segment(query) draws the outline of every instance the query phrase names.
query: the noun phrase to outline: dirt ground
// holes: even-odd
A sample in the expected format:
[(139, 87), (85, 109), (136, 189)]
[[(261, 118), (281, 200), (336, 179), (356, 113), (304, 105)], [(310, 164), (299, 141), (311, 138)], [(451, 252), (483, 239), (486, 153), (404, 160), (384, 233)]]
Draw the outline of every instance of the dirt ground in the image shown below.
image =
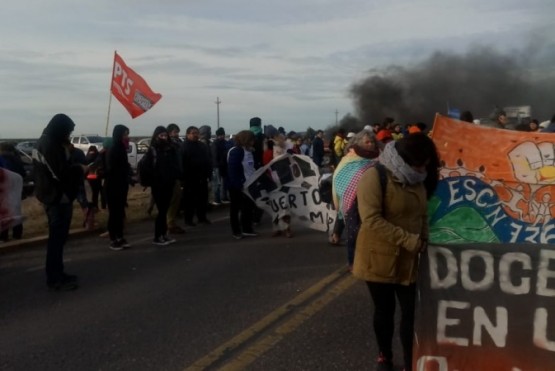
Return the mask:
[[(25, 219), (23, 226), (23, 238), (30, 238), (47, 234), (47, 222), (45, 213), (43, 208), (39, 201), (34, 197), (30, 197), (22, 201), (22, 211)], [(135, 221), (144, 219), (148, 217), (147, 211), (150, 201), (150, 189), (143, 190), (143, 187), (137, 185), (129, 188), (128, 202), (128, 206), (126, 210), (127, 219), (130, 221)], [(83, 228), (84, 214), (77, 202), (74, 202), (74, 210), (71, 229)], [(100, 209), (95, 216), (95, 230), (104, 231), (107, 223), (108, 211)], [(89, 198), (91, 193), (87, 190)]]

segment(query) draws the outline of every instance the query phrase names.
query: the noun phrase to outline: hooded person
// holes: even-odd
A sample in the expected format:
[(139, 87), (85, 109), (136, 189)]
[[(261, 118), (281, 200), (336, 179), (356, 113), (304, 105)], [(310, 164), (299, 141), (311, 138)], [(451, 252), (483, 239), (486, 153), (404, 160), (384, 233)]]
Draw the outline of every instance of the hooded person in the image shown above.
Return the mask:
[(113, 130), (112, 139), (112, 147), (107, 151), (105, 177), (105, 188), (108, 208), (109, 212), (108, 223), (108, 231), (111, 242), (110, 249), (117, 251), (131, 247), (123, 235), (124, 222), (128, 191), (131, 180), (131, 168), (128, 160), (127, 153), (129, 146), (129, 129), (123, 125), (116, 125)]
[(249, 120), (250, 130), (254, 134), (255, 138), (253, 155), (254, 159), (254, 164), (256, 170), (262, 166), (263, 154), (264, 140), (264, 136), (262, 128), (262, 120), (258, 117), (254, 117)]
[(176, 240), (168, 236), (167, 215), (173, 193), (174, 186), (179, 174), (178, 164), (176, 160), (176, 150), (170, 141), (167, 129), (163, 126), (159, 126), (155, 128), (152, 136), (149, 149), (146, 155), (151, 156), (153, 172), (153, 180), (151, 186), (151, 192), (158, 211), (155, 222), (155, 227), (153, 244), (160, 246), (164, 246), (175, 242)]
[(46, 275), (47, 285), (50, 290), (61, 291), (73, 290), (77, 288), (77, 276), (65, 274), (63, 259), (63, 249), (68, 236), (72, 217), (73, 204), (86, 167), (79, 164), (72, 164), (69, 149), (69, 137), (75, 126), (74, 122), (67, 115), (60, 113), (54, 116), (47, 125), (37, 143), (37, 147), (33, 154), (33, 160), (35, 180), (35, 196), (42, 203), (45, 210), (48, 222), (48, 237), (46, 259)]

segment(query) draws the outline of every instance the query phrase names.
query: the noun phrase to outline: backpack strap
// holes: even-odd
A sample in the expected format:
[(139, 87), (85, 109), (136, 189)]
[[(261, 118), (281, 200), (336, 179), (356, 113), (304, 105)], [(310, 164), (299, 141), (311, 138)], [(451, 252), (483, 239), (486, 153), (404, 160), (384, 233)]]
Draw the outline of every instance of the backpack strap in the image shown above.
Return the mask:
[(380, 180), (380, 184), (382, 192), (382, 214), (384, 213), (385, 199), (387, 184), (388, 181), (386, 169), (384, 165), (378, 162), (375, 166), (378, 172)]

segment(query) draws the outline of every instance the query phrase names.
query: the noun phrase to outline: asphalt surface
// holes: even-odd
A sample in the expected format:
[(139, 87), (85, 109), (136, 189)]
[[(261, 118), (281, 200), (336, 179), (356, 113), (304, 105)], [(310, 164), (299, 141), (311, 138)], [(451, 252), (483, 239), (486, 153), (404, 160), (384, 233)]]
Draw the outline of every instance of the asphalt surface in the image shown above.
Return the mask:
[[(179, 241), (167, 248), (151, 245), (154, 222), (149, 221), (128, 225), (126, 236), (133, 246), (128, 250), (115, 252), (108, 249), (108, 240), (91, 234), (71, 236), (65, 251), (66, 272), (79, 275), (80, 289), (70, 292), (48, 292), (44, 278), (44, 240), (0, 251), (0, 370), (172, 370), (231, 369), (264, 370), (374, 370), (376, 352), (371, 323), (372, 307), (365, 284), (354, 280), (347, 271), (345, 247), (330, 246), (323, 232), (293, 228), (294, 238), (272, 238), (267, 216), (259, 228), (260, 236), (237, 241), (232, 238), (226, 208), (210, 213), (213, 224), (188, 228), (186, 234), (173, 236)], [(401, 354), (396, 342), (396, 361)]]

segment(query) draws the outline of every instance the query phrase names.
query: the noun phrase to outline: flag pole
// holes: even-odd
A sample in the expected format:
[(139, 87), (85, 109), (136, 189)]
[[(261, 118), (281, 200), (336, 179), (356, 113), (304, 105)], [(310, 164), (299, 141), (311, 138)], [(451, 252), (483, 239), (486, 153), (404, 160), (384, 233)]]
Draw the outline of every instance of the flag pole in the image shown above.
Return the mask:
[(109, 126), (110, 114), (112, 98), (112, 94), (111, 90), (113, 81), (115, 65), (117, 50), (115, 50), (114, 53), (113, 65), (112, 69), (112, 73), (110, 81), (109, 96), (109, 102), (107, 115), (107, 119), (105, 129), (105, 136), (108, 136), (108, 130)]

